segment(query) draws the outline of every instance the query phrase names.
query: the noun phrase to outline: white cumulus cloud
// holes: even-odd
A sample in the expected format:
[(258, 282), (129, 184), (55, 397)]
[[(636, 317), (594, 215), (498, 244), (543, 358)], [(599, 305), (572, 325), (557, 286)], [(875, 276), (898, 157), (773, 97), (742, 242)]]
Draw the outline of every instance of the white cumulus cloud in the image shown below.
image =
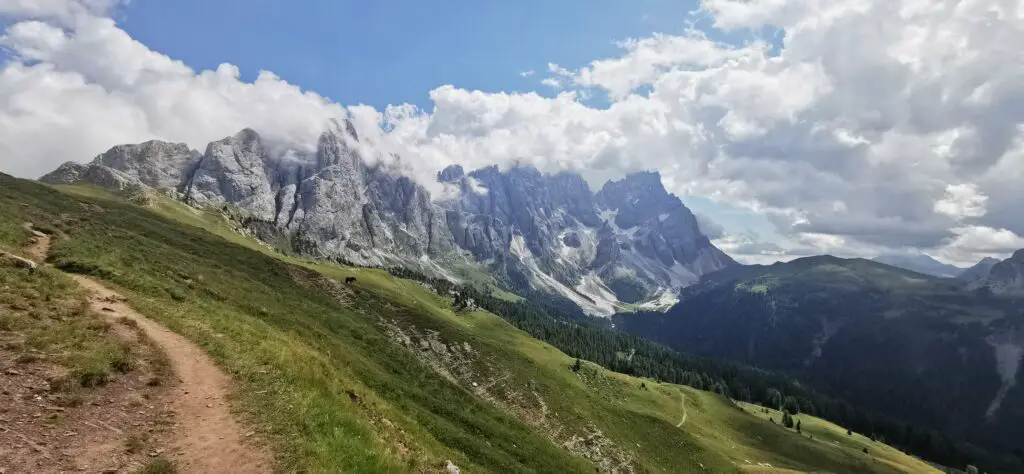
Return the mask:
[(972, 184), (952, 184), (946, 186), (945, 196), (935, 203), (934, 210), (938, 213), (957, 219), (961, 219), (969, 217), (981, 217), (985, 215), (986, 211), (986, 204), (988, 197), (981, 193), (976, 185)]
[[(241, 81), (237, 68), (229, 64), (199, 72), (132, 39), (107, 16), (120, 2), (113, 0), (0, 0), (0, 14), (13, 18), (0, 41), (12, 57), (0, 69), (0, 167), (21, 176), (35, 177), (68, 159), (85, 160), (115, 144), (157, 138), (200, 146), (249, 126), (285, 147), (308, 150), (328, 118), (351, 116), (363, 136), (381, 150), (402, 155), (402, 164), (426, 182), (444, 165), (531, 164), (545, 171), (577, 170), (594, 186), (625, 173), (657, 168), (675, 193), (705, 197), (766, 216), (786, 241), (774, 242), (787, 257), (813, 251), (862, 256), (900, 248), (923, 251), (960, 264), (1013, 249), (1024, 233), (1019, 207), (1024, 195), (1024, 66), (1014, 45), (1024, 44), (1024, 11), (1019, 0), (704, 0), (700, 13), (741, 42), (724, 43), (710, 39), (720, 36), (695, 30), (620, 41), (621, 53), (592, 61), (575, 70), (549, 63), (547, 84), (559, 88), (556, 95), (475, 91), (447, 85), (428, 92), (434, 107), (428, 112), (402, 103), (379, 111), (368, 107), (344, 107), (264, 71), (252, 82)], [(754, 241), (722, 241), (739, 254), (774, 257), (775, 247)], [(608, 97), (600, 108), (587, 101), (596, 92)], [(776, 37), (760, 38), (759, 31), (778, 31)]]

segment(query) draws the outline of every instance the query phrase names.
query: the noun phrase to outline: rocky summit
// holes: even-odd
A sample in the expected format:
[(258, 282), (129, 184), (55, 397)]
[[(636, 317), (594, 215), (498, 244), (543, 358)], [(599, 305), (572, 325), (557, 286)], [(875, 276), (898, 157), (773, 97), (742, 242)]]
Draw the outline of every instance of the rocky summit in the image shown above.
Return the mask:
[(437, 173), (445, 192), (436, 199), (420, 184), (367, 154), (353, 125), (346, 121), (333, 123), (319, 138), (316, 151), (305, 156), (275, 153), (251, 128), (208, 145), (202, 154), (183, 145), (156, 141), (114, 147), (87, 164), (69, 162), (40, 179), (51, 184), (90, 184), (117, 189), (140, 187), (156, 189), (193, 205), (228, 205), (246, 213), (246, 222), (258, 237), (288, 242), (289, 249), (314, 258), (334, 258), (365, 266), (405, 266), (454, 280), (467, 271), (485, 270), (497, 281), (514, 290), (541, 290), (565, 296), (590, 314), (606, 316), (630, 308), (663, 309), (674, 303), (679, 289), (697, 282), (702, 275), (736, 264), (700, 233), (695, 217), (678, 198), (666, 191), (657, 173), (641, 172), (607, 184), (595, 194), (577, 173), (545, 174), (531, 167), (515, 166), (503, 171), (493, 166), (469, 172), (455, 165)]

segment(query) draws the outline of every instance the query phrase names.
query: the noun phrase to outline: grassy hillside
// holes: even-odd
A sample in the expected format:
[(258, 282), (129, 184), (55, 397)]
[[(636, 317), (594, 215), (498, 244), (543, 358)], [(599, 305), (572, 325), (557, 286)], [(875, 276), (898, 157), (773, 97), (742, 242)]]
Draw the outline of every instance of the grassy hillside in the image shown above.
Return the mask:
[[(800, 430), (797, 435), (832, 445), (837, 455), (848, 456), (862, 459), (865, 452), (871, 455), (869, 463), (879, 463), (888, 465), (898, 469), (904, 469), (914, 472), (934, 472), (934, 468), (923, 461), (913, 458), (909, 459), (904, 453), (885, 444), (858, 433), (854, 433), (840, 426), (818, 418), (801, 415), (793, 416), (794, 420), (800, 422)], [(738, 404), (746, 411), (762, 419), (777, 423), (781, 422), (784, 414), (780, 411), (742, 402)], [(795, 430), (786, 430), (792, 433)]]
[[(1024, 433), (1024, 388), (1007, 384), (993, 340), (1018, 348), (1024, 341), (1017, 328), (1024, 322), (1021, 301), (966, 289), (956, 281), (940, 279), (865, 260), (820, 256), (767, 266), (755, 266), (725, 270), (682, 292), (680, 304), (665, 314), (650, 313), (623, 315), (615, 319), (620, 329), (661, 342), (680, 351), (740, 361), (795, 375), (819, 391), (852, 402), (857, 409), (886, 415), (883, 419), (859, 423), (861, 427), (934, 460), (959, 465), (978, 461), (988, 469), (1018, 472), (1024, 465), (1024, 452), (1017, 441)], [(988, 414), (999, 393), (1004, 395), (995, 417)], [(927, 429), (940, 431), (945, 438), (926, 434)]]
[[(607, 471), (682, 472), (731, 472), (780, 468), (842, 472), (921, 472), (917, 461), (905, 456), (894, 465), (870, 454), (844, 452), (827, 443), (802, 437), (760, 419), (713, 394), (612, 373), (585, 362), (574, 372), (572, 358), (516, 329), (497, 316), (482, 312), (453, 312), (448, 301), (416, 282), (394, 278), (380, 270), (356, 269), (285, 256), (232, 231), (229, 222), (214, 213), (201, 212), (157, 197), (141, 207), (91, 188), (54, 189), (0, 175), (0, 248), (23, 248), (28, 238), (21, 226), (24, 221), (54, 229), (57, 238), (50, 262), (58, 268), (99, 277), (124, 293), (135, 308), (201, 345), (236, 379), (238, 411), (259, 424), (278, 452), (281, 470), (317, 472), (439, 472), (451, 461), (467, 472), (591, 472), (596, 468)], [(357, 282), (349, 287), (338, 280), (355, 275)]]

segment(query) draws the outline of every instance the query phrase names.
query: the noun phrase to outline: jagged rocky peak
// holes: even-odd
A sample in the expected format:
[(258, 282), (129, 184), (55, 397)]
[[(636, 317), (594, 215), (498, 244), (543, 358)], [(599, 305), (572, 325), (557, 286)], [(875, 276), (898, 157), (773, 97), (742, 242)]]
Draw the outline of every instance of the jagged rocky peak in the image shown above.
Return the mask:
[(461, 165), (456, 164), (448, 166), (438, 173), (438, 181), (444, 183), (452, 183), (461, 180), (465, 175), (465, 171)]
[(269, 180), (270, 172), (274, 167), (267, 148), (254, 130), (246, 128), (232, 136), (208, 144), (205, 152), (186, 184), (185, 197), (188, 201), (197, 203), (214, 202), (227, 202), (245, 209), (262, 218), (272, 219), (275, 211), (274, 193)]
[(333, 166), (341, 166), (347, 168), (357, 168), (363, 165), (365, 159), (350, 145), (358, 142), (359, 138), (352, 122), (346, 119), (343, 123), (333, 120), (329, 122), (327, 129), (319, 136), (317, 151), (317, 167), (321, 169)]
[(139, 144), (118, 145), (95, 157), (89, 164), (81, 164), (73, 162), (66, 163), (53, 172), (41, 178), (41, 181), (53, 184), (87, 183), (105, 187), (123, 188), (128, 185), (136, 185), (140, 184), (156, 189), (168, 191), (180, 191), (184, 183), (183, 179), (189, 169), (194, 167), (200, 159), (201, 154), (182, 143), (172, 143), (156, 140), (152, 140)]
[(666, 192), (659, 172), (638, 172), (621, 180), (608, 182), (597, 195), (597, 202), (602, 208), (606, 217), (614, 216), (613, 222), (618, 229), (633, 236), (641, 251), (670, 265), (673, 260), (685, 266), (692, 266), (697, 276), (721, 269), (736, 262), (713, 246), (701, 232), (696, 218), (677, 196)]
[(514, 166), (504, 171), (493, 165), (467, 173), (453, 165), (438, 174), (439, 181), (457, 185), (461, 192), (454, 198), (441, 203), (447, 210), (447, 222), (457, 244), (481, 260), (501, 262), (504, 266), (496, 271), (507, 273), (513, 281), (527, 281), (533, 287), (561, 293), (593, 314), (611, 314), (624, 302), (638, 303), (653, 299), (668, 302), (676, 289), (696, 282), (701, 275), (735, 263), (713, 246), (699, 231), (694, 217), (679, 199), (666, 191), (657, 173), (639, 173), (608, 184), (596, 196), (579, 174), (568, 172), (545, 174), (530, 166)]
[[(656, 172), (638, 172), (616, 181), (610, 181), (597, 193), (597, 199), (602, 208), (608, 210), (616, 212), (615, 223), (621, 228), (630, 228), (640, 224), (641, 222), (680, 210), (685, 209), (680, 200), (667, 192), (663, 185), (660, 174)], [(690, 214), (687, 209), (685, 214)]]

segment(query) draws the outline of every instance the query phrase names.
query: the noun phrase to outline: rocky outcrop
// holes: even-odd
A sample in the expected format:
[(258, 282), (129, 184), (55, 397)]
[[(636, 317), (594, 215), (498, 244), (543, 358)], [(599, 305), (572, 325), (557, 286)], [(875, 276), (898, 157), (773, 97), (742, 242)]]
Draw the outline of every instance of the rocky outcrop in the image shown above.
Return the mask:
[(993, 265), (986, 277), (971, 284), (973, 286), (978, 288), (982, 287), (986, 288), (994, 294), (1001, 295), (1024, 296), (1024, 248), (1017, 251), (1009, 258)]
[(67, 162), (54, 171), (42, 177), (41, 181), (52, 184), (73, 184), (86, 183), (108, 188), (119, 189), (142, 185), (155, 189), (174, 192), (181, 191), (187, 176), (200, 160), (200, 154), (181, 143), (177, 144), (155, 140), (133, 145), (119, 145), (98, 156), (88, 164), (81, 164), (74, 162)]
[(541, 289), (562, 294), (591, 313), (609, 315), (624, 304), (656, 299), (664, 306), (677, 288), (696, 282), (699, 276), (735, 263), (700, 234), (695, 219), (678, 198), (666, 192), (657, 173), (641, 173), (609, 184), (596, 195), (579, 175), (571, 173), (544, 174), (531, 167), (516, 166), (504, 171), (494, 166), (467, 172), (459, 165), (448, 167), (436, 175), (446, 192), (433, 198), (421, 184), (390, 168), (363, 143), (350, 121), (333, 122), (318, 140), (316, 151), (303, 154), (277, 152), (251, 128), (209, 144), (201, 155), (184, 145), (156, 141), (114, 147), (88, 164), (66, 163), (42, 180), (62, 184), (87, 183), (118, 189), (141, 186), (162, 190), (193, 205), (230, 206), (233, 215), (242, 213), (252, 235), (288, 242), (293, 250), (312, 257), (333, 258), (370, 266), (407, 266), (449, 278), (454, 266), (475, 262), (512, 287)]
[(50, 184), (90, 184), (109, 189), (124, 190), (130, 188), (144, 186), (140, 181), (115, 169), (93, 164), (85, 165), (72, 162), (63, 164), (56, 170), (40, 178), (42, 182)]

